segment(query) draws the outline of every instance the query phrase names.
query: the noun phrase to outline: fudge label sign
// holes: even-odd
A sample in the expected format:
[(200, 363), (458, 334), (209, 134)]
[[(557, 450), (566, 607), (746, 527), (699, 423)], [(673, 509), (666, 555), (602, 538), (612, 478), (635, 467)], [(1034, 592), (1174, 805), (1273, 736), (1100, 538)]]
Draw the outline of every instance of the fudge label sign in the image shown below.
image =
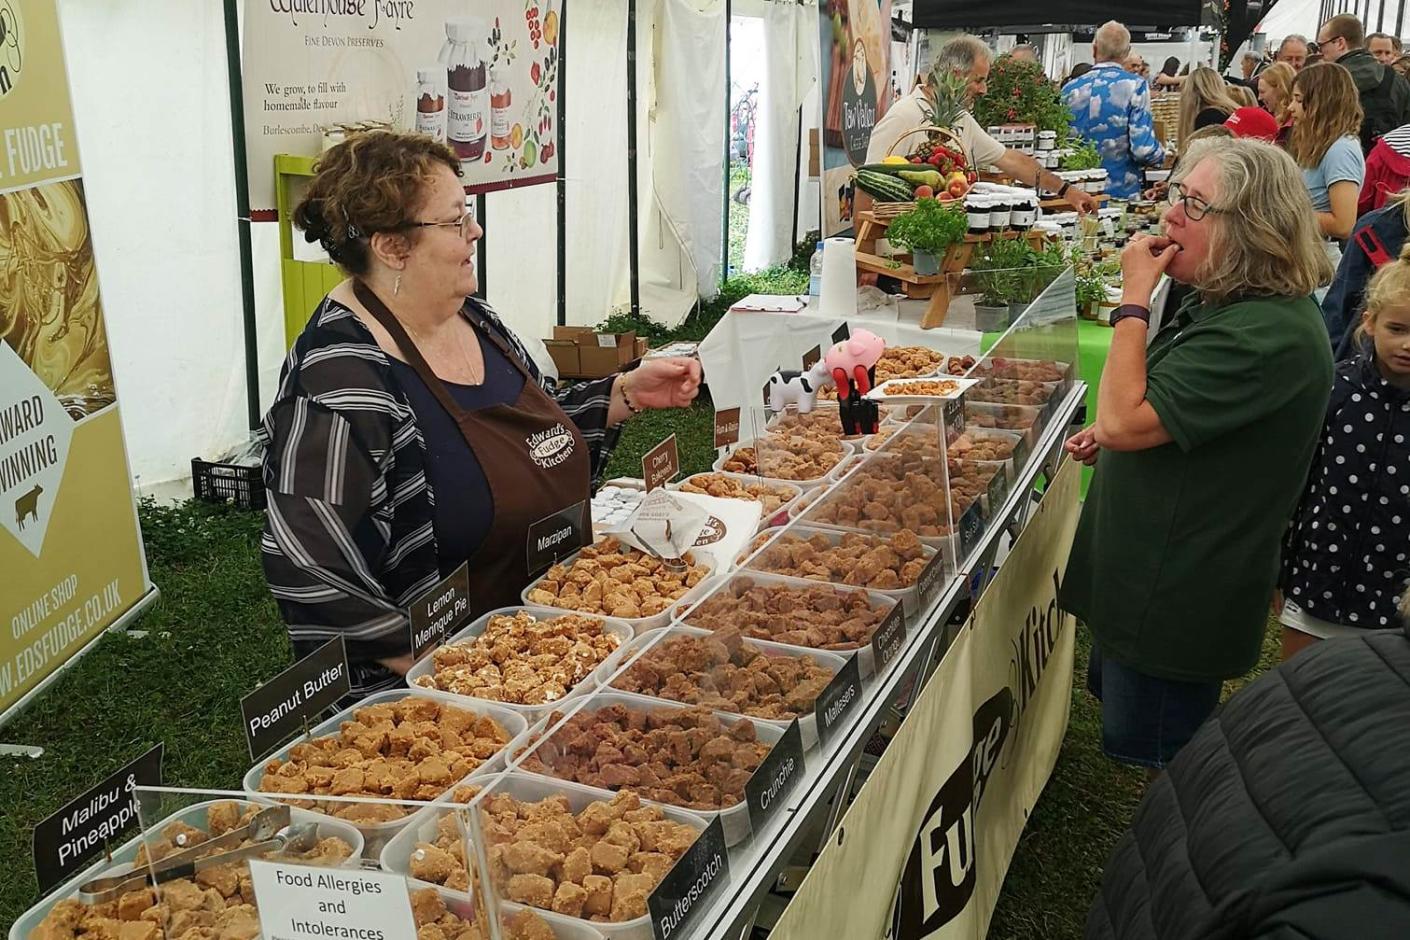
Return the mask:
[(771, 818), (785, 810), (787, 796), (797, 787), (805, 772), (801, 732), (798, 720), (795, 718), (756, 769), (744, 788), (753, 832), (757, 834)]
[(917, 588), (921, 604), (928, 604), (933, 601), (944, 581), (944, 553), (937, 550), (922, 570), (917, 580)]
[(538, 574), (560, 559), (591, 543), (591, 530), (588, 501), (582, 501), (535, 522), (529, 527), (526, 545), (527, 557), (527, 570), (531, 576)]
[(419, 660), (426, 652), (442, 643), (447, 635), (455, 633), (471, 619), (470, 587), (467, 561), (431, 589), (415, 599), (408, 609), (411, 634), (411, 647), (413, 658)]
[(738, 442), (740, 437), (740, 407), (715, 411), (714, 422), (714, 447), (719, 448), (728, 446)]
[(649, 492), (667, 483), (675, 477), (679, 471), (679, 459), (676, 436), (674, 432), (645, 454), (642, 459), (642, 468), (646, 491)]
[(885, 619), (874, 632), (871, 643), (875, 665), (875, 672), (878, 676), (899, 650), (905, 638), (904, 614), (902, 604), (897, 603)]
[(802, 367), (805, 372), (812, 369), (822, 358), (822, 351), (820, 345), (816, 345), (802, 355)]
[(852, 654), (834, 678), (817, 698), (814, 710), (820, 746), (825, 748), (835, 734), (836, 729), (845, 725), (845, 720), (861, 697), (861, 682), (857, 654)]
[(114, 845), (127, 826), (139, 822), (136, 789), (140, 786), (160, 786), (163, 745), (158, 744), (150, 750), (71, 801), (49, 817), (35, 825), (32, 835), (34, 862), (40, 893), (44, 894), (77, 872), (107, 846)]
[(647, 900), (654, 940), (664, 940), (689, 933), (689, 927), (699, 919), (698, 912), (731, 880), (721, 819), (717, 815), (657, 886)]
[(244, 697), (241, 702), (244, 729), (251, 758), (256, 760), (293, 735), (350, 691), (350, 677), (343, 637), (339, 635)]
[(249, 863), (262, 934), (270, 940), (327, 940), (332, 937), (353, 940), (399, 940), (417, 936), (405, 876), (366, 870), (333, 869), (269, 862), (253, 858)]

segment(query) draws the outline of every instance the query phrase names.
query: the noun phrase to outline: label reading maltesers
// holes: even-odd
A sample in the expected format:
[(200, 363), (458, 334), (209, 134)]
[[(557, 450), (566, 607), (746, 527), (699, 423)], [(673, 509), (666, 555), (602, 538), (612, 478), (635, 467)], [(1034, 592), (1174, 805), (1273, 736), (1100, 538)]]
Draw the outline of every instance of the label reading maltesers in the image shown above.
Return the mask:
[(853, 653), (830, 683), (820, 694), (815, 702), (814, 713), (820, 746), (825, 748), (838, 730), (846, 725), (846, 718), (861, 699), (861, 682), (858, 655)]
[(660, 882), (647, 900), (653, 936), (657, 940), (687, 935), (710, 899), (723, 890), (730, 880), (729, 864), (721, 819), (717, 815)]
[(744, 788), (752, 829), (757, 835), (771, 818), (782, 812), (787, 804), (787, 796), (793, 792), (803, 778), (805, 771), (801, 732), (798, 720), (795, 718), (756, 769)]

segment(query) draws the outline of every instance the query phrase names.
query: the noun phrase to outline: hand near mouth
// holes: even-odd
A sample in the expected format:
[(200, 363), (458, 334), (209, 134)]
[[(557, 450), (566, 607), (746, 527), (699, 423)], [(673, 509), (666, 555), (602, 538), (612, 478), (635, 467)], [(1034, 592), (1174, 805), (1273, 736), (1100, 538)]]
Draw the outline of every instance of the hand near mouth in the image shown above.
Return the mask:
[(1122, 304), (1130, 303), (1148, 308), (1156, 286), (1175, 256), (1183, 249), (1166, 236), (1138, 237), (1132, 239), (1121, 255), (1123, 285)]

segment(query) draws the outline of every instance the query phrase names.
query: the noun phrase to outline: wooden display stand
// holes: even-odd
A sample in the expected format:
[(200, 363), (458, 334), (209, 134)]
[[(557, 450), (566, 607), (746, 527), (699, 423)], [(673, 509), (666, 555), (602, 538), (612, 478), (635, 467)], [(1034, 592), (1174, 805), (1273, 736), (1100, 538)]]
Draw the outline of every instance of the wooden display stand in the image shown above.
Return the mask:
[[(1040, 207), (1045, 210), (1073, 211), (1071, 205), (1066, 199), (1054, 198), (1040, 200)], [(1111, 197), (1105, 193), (1093, 195), (1093, 199), (1103, 208), (1107, 205)]]
[[(883, 258), (875, 253), (877, 239), (882, 236), (889, 224), (889, 220), (877, 219), (871, 211), (863, 211), (856, 214), (856, 265), (858, 272), (867, 272), (900, 280), (904, 295), (912, 299), (928, 299), (929, 303), (921, 321), (922, 328), (929, 329), (944, 325), (952, 294), (950, 286), (951, 278), (960, 275), (968, 265), (976, 245), (991, 241), (995, 236), (986, 234), (981, 236), (967, 235), (963, 242), (950, 246), (940, 263), (940, 272), (935, 275), (918, 275), (912, 265)], [(1031, 230), (1024, 233), (1003, 233), (1000, 238), (1026, 238), (1035, 249), (1040, 249), (1045, 237), (1041, 231)]]

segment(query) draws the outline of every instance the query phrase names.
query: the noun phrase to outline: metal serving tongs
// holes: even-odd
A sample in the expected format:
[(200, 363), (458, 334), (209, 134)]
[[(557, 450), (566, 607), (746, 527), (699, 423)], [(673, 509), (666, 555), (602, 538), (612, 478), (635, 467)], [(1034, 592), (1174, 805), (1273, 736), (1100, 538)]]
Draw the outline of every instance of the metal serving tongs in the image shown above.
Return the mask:
[[(86, 904), (101, 904), (150, 884), (155, 885), (181, 878), (191, 878), (198, 872), (254, 856), (287, 851), (306, 852), (318, 845), (317, 823), (306, 823), (291, 827), (290, 806), (276, 806), (260, 811), (246, 825), (219, 836), (124, 873), (88, 881), (79, 887), (78, 898)], [(229, 846), (237, 846), (233, 850), (213, 855), (205, 853)], [(252, 845), (240, 846), (245, 840), (252, 840)]]

